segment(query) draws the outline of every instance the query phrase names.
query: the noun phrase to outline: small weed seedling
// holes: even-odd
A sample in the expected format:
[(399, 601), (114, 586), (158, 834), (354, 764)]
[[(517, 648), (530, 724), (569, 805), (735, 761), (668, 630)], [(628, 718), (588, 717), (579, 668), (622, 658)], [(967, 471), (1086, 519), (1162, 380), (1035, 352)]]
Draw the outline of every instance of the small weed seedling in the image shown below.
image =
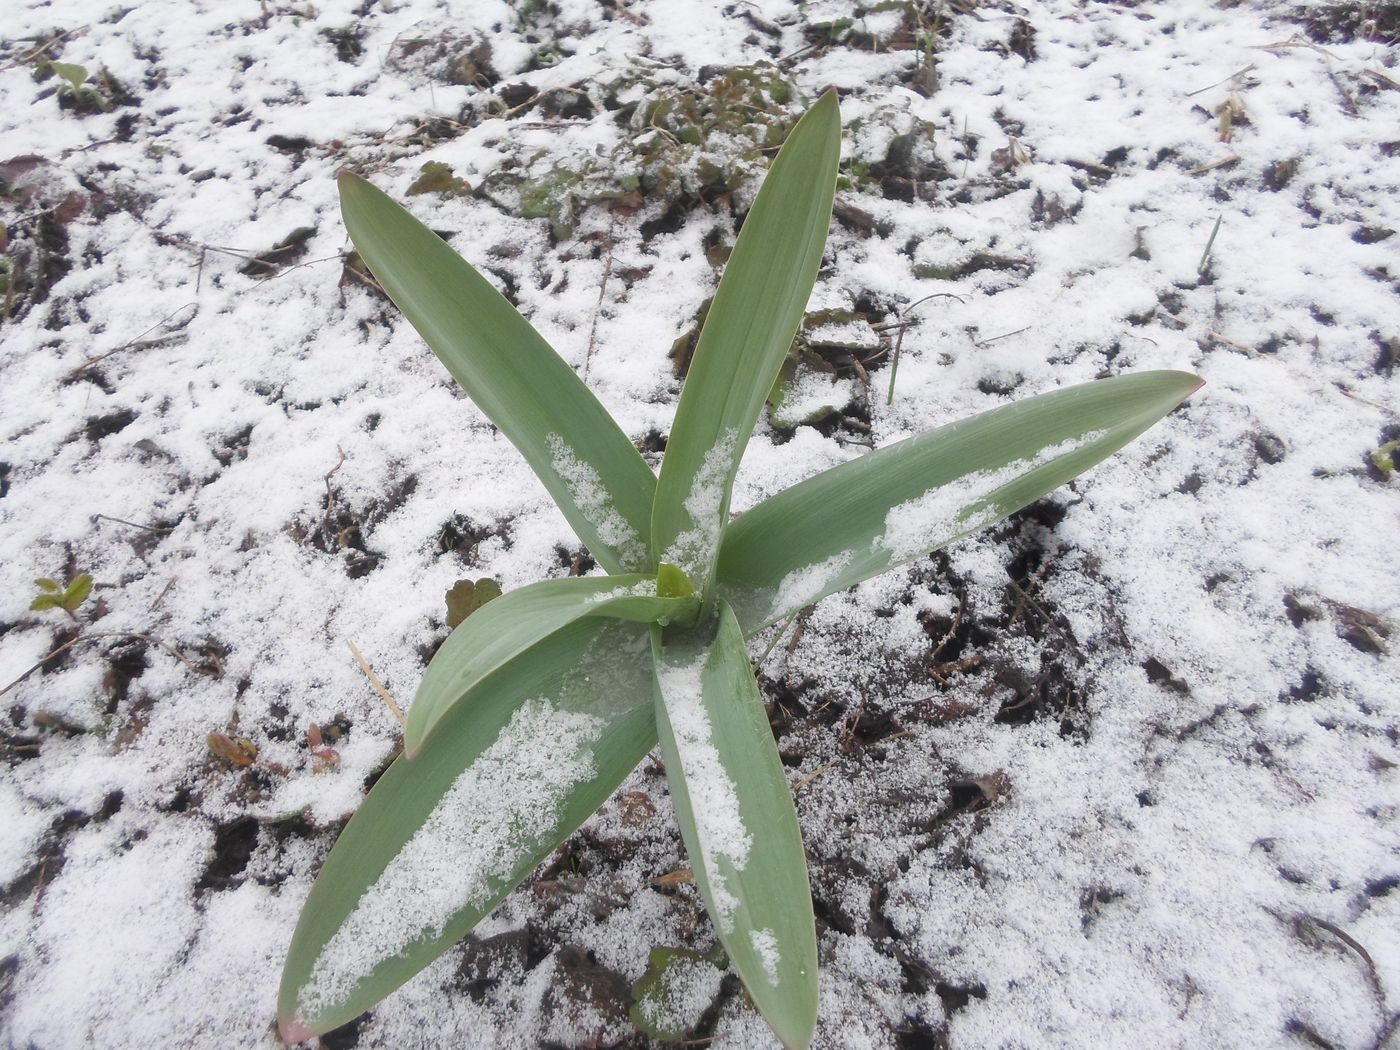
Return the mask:
[(76, 612), (91, 594), (94, 580), (90, 574), (84, 573), (77, 576), (65, 586), (50, 578), (41, 578), (34, 582), (39, 591), (30, 604), (30, 610), (40, 612), (55, 608), (64, 610), (72, 619), (77, 619)]
[(745, 646), (746, 638), (814, 602), (986, 527), (1071, 479), (1141, 434), (1201, 384), (1181, 372), (1142, 372), (1051, 392), (910, 438), (808, 478), (730, 522), (731, 487), (740, 458), (800, 322), (820, 264), (832, 208), (841, 137), (837, 98), (829, 92), (793, 128), (745, 221), (703, 326), (658, 476), (572, 370), (481, 275), (386, 195), (349, 173), (340, 177), (342, 212), (355, 247), (381, 285), (487, 416), (515, 444), (608, 576), (546, 580), (497, 596), (462, 620), (431, 661), (407, 718), (404, 755), (378, 781), (333, 848), (301, 914), (285, 964), (279, 1002), (279, 1031), (289, 1044), (335, 1028), (368, 1009), (455, 943), (600, 805), (658, 741), (695, 882), (728, 958), (760, 1012), (786, 1047), (807, 1047), (817, 1020), (817, 953), (811, 897), (795, 808)]
[(87, 69), (80, 65), (56, 61), (42, 60), (35, 68), (35, 79), (41, 81), (57, 76), (62, 82), (58, 88), (58, 97), (77, 112), (104, 112), (110, 109), (110, 103), (99, 90), (98, 86), (90, 77)]

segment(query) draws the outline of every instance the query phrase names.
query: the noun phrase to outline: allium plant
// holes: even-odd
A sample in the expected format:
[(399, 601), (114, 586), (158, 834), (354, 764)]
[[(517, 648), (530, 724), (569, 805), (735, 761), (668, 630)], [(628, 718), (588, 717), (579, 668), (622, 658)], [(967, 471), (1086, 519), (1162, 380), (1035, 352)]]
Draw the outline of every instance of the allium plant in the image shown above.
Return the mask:
[(281, 1036), (292, 1043), (340, 1026), (374, 1005), (461, 938), (606, 800), (658, 740), (684, 844), (715, 932), (756, 1007), (786, 1047), (807, 1047), (818, 1017), (816, 937), (805, 859), (794, 805), (746, 648), (746, 639), (807, 605), (988, 526), (1063, 484), (1138, 436), (1201, 385), (1194, 375), (1160, 370), (1115, 377), (1023, 400), (879, 449), (792, 486), (731, 521), (729, 509), (735, 470), (798, 327), (817, 274), (830, 219), (842, 135), (836, 96), (828, 92), (792, 129), (743, 225), (699, 337), (658, 477), (576, 374), (493, 286), (435, 235), (377, 189), (348, 172), (340, 177), (342, 211), (354, 245), (381, 285), (485, 414), (514, 443), (608, 576), (544, 580), (504, 594), (465, 619), (432, 658), (408, 714), (404, 752), (377, 782), (329, 855), (299, 919), (283, 974), (279, 1005)]

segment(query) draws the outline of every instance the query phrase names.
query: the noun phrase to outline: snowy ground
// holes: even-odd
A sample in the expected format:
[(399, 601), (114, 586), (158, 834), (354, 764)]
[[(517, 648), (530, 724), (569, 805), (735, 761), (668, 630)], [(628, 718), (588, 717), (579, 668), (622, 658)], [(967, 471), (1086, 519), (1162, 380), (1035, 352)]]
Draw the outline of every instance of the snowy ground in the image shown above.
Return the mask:
[[(702, 191), (695, 154), (643, 193), (627, 181), (652, 99), (703, 97), (731, 67), (769, 62), (799, 93), (771, 119), (786, 122), (830, 84), (842, 94), (846, 175), (813, 310), (825, 310), (779, 414), (760, 426), (740, 474), (739, 508), (804, 475), (925, 427), (1062, 385), (1141, 368), (1187, 368), (1209, 382), (1178, 412), (1093, 473), (976, 539), (819, 604), (764, 661), (762, 678), (809, 848), (822, 952), (821, 1047), (1384, 1046), (1400, 1018), (1400, 754), (1398, 482), (1372, 456), (1400, 436), (1395, 361), (1400, 352), (1400, 13), (1394, 4), (1291, 5), (1238, 0), (893, 3), (645, 0), (149, 3), (20, 0), (0, 29), (0, 217), (8, 292), (0, 332), (0, 687), (83, 634), (6, 694), (0, 715), (0, 1031), (10, 1047), (269, 1047), (280, 966), (299, 908), (336, 832), (395, 748), (399, 727), (345, 649), (349, 638), (402, 700), (445, 633), (443, 593), (459, 578), (493, 577), (507, 589), (591, 565), (516, 454), (466, 401), (405, 322), (347, 266), (333, 175), (345, 165), (368, 175), (491, 273), (655, 461), (679, 392), (668, 353), (709, 293), (764, 154), (721, 134), (707, 142), (738, 187)], [(327, 1047), (650, 1045), (627, 1020), (630, 992), (654, 946), (711, 949), (714, 935), (690, 884), (659, 766), (646, 762), (611, 803), (467, 940), (358, 1023), (325, 1038)], [(675, 1009), (714, 1048), (773, 1045), (733, 978), (699, 968)], [(29, 611), (34, 579), (90, 572), (97, 588), (76, 613)], [(428, 161), (446, 164), (472, 191), (407, 194)], [(46, 59), (85, 67), (81, 88), (42, 73)], [(340, 760), (317, 759), (307, 744), (314, 725)], [(902, 340), (893, 404), (885, 401), (894, 340)]]

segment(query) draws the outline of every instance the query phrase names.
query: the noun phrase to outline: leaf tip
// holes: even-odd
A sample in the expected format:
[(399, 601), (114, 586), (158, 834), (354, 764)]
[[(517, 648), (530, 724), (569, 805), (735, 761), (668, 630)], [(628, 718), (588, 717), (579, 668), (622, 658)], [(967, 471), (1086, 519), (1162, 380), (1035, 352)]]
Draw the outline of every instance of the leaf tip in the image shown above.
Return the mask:
[(310, 1027), (297, 1015), (279, 1016), (277, 1025), (279, 1037), (284, 1045), (289, 1047), (313, 1039), (318, 1033)]
[(828, 111), (836, 115), (839, 121), (839, 96), (836, 86), (830, 86), (823, 92), (818, 100), (812, 107), (811, 111), (821, 111), (825, 115)]

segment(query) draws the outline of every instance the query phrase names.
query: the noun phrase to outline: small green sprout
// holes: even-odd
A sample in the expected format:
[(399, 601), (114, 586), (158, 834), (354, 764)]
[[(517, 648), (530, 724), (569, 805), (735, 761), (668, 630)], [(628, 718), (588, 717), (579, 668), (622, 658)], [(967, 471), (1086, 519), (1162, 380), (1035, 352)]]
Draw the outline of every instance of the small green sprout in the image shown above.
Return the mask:
[(62, 89), (76, 96), (80, 92), (84, 89), (88, 79), (88, 72), (85, 67), (75, 64), (60, 62), (48, 62), (48, 69), (67, 83), (67, 87)]
[(42, 82), (56, 75), (62, 82), (57, 90), (60, 100), (70, 104), (79, 111), (107, 111), (111, 104), (99, 89), (99, 85), (92, 80), (86, 67), (76, 64), (56, 61), (42, 60), (34, 68), (34, 78)]
[[(658, 477), (571, 368), (487, 280), (385, 194), (348, 172), (340, 180), (342, 210), (353, 244), (377, 280), (479, 407), (518, 449), (607, 575), (545, 580), (502, 594), (464, 618), (431, 660), (407, 717), (404, 752), (378, 780), (328, 856), (294, 931), (279, 994), (279, 1031), (292, 1044), (352, 1021), (459, 940), (604, 802), (658, 742), (693, 879), (726, 957), (775, 1035), (789, 1048), (807, 1048), (818, 1020), (817, 942), (805, 857), (793, 802), (745, 641), (817, 601), (986, 527), (1050, 492), (1135, 439), (1200, 386), (1198, 377), (1170, 370), (1117, 376), (1006, 405), (862, 455), (783, 491), (731, 521), (730, 498), (739, 461), (794, 338), (821, 263), (837, 177), (842, 129), (835, 95), (828, 92), (793, 128), (746, 217), (696, 344)], [(668, 1036), (688, 1019), (663, 1018)]]
[(1400, 440), (1392, 440), (1381, 445), (1370, 454), (1370, 459), (1372, 464), (1385, 480), (1390, 480), (1397, 468), (1397, 450), (1400, 450)]
[(31, 602), (29, 607), (31, 611), (41, 612), (51, 609), (61, 609), (75, 620), (77, 611), (90, 595), (93, 587), (93, 579), (90, 574), (84, 573), (74, 578), (65, 586), (50, 578), (42, 578), (34, 581), (40, 592)]

